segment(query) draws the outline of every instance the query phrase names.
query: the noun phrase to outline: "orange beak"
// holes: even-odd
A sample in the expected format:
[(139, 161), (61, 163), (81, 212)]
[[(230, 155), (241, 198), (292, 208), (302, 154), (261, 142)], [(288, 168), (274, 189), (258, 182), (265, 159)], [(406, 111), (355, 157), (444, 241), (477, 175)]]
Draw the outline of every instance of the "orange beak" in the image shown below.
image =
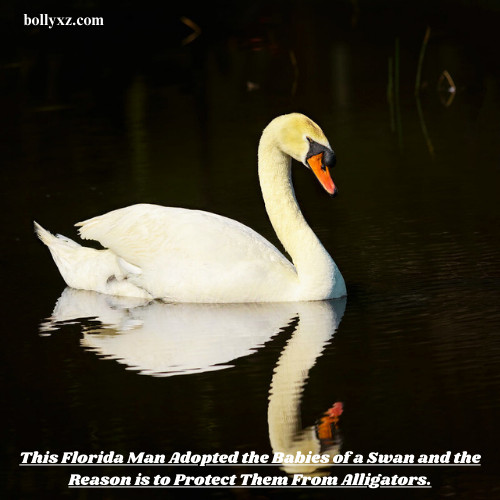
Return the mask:
[(328, 168), (323, 162), (323, 152), (316, 155), (309, 157), (307, 161), (310, 167), (324, 188), (331, 196), (335, 196), (337, 193), (337, 189), (332, 179)]

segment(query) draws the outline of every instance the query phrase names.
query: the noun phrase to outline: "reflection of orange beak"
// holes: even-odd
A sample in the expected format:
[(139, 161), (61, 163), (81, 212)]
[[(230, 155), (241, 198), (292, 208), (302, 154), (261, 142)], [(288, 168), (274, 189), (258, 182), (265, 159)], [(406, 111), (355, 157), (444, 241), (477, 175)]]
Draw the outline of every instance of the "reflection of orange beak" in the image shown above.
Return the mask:
[(317, 426), (317, 435), (320, 440), (332, 440), (333, 438), (332, 422), (330, 421), (329, 417), (325, 416), (326, 417), (321, 418)]
[(337, 189), (331, 177), (328, 167), (323, 164), (323, 152), (318, 154), (310, 157), (307, 161), (312, 170), (324, 188), (330, 195), (335, 196), (337, 193)]
[(333, 439), (334, 434), (338, 427), (338, 423), (341, 416), (343, 412), (343, 406), (342, 402), (337, 402), (322, 416), (317, 425), (317, 433), (319, 438), (323, 440), (329, 440)]

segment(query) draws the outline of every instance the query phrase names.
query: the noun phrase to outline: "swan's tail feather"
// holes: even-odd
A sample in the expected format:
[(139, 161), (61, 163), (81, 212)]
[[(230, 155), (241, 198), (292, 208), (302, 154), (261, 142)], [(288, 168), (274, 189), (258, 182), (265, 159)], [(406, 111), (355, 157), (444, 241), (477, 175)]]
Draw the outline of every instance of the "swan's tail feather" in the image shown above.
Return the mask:
[(143, 298), (148, 300), (152, 299), (151, 293), (128, 280), (129, 275), (138, 276), (142, 273), (141, 269), (118, 257), (109, 250), (98, 250), (82, 246), (76, 242), (62, 235), (54, 235), (34, 221), (35, 232), (43, 243), (48, 247), (61, 275), (68, 286), (77, 289), (89, 290), (112, 295)]
[(41, 241), (51, 249), (55, 246), (74, 248), (81, 248), (81, 245), (70, 239), (60, 234), (54, 235), (44, 228), (34, 220), (34, 228), (35, 232)]
[(35, 221), (34, 226), (35, 232), (41, 241), (47, 246), (60, 273), (67, 285), (79, 288), (78, 286), (75, 286), (75, 280), (71, 278), (75, 268), (79, 262), (78, 254), (85, 250), (83, 247), (74, 241), (62, 235), (54, 235)]

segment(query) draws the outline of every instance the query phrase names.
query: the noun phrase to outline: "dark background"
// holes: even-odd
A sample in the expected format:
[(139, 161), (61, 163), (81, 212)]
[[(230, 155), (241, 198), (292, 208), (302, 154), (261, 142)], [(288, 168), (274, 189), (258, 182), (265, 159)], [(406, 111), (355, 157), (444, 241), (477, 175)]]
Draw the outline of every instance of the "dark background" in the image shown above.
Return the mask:
[[(4, 423), (2, 484), (10, 498), (118, 498), (155, 492), (66, 489), (68, 471), (61, 468), (19, 469), (21, 450), (98, 452), (102, 450), (164, 452), (191, 450), (199, 453), (245, 451), (270, 452), (266, 418), (269, 385), (277, 358), (293, 332), (293, 323), (257, 353), (235, 361), (232, 369), (161, 379), (139, 375), (113, 360), (105, 360), (79, 345), (88, 320), (63, 325), (50, 337), (39, 336), (39, 324), (49, 315), (65, 286), (47, 252), (31, 231), (34, 218), (52, 231), (76, 238), (73, 223), (131, 203), (144, 202), (208, 210), (235, 218), (276, 242), (260, 197), (256, 169), (256, 148), (261, 131), (276, 114), (302, 111), (320, 124), (337, 152), (338, 162), (334, 175), (341, 196), (330, 201), (303, 168), (294, 169), (297, 196), (309, 221), (339, 266), (348, 286), (348, 301), (342, 324), (312, 370), (302, 396), (303, 425), (311, 425), (334, 401), (343, 401), (343, 449), (361, 452), (436, 453), (467, 451), (483, 455), (481, 468), (429, 468), (433, 490), (218, 490), (202, 492), (208, 497), (361, 497), (498, 499), (499, 325), (499, 225), (498, 198), (500, 147), (500, 5), (494, 1), (347, 1), (183, 2), (159, 6), (153, 2), (3, 2), (0, 8), (0, 100), (3, 302), (1, 366)], [(23, 26), (23, 15), (103, 16), (103, 27)], [(414, 87), (426, 28), (430, 34), (421, 66), (421, 85), (416, 99)], [(183, 15), (199, 27), (199, 37), (188, 40), (193, 31), (182, 19)], [(456, 84), (452, 92), (441, 77), (445, 69)], [(184, 491), (160, 490), (161, 496), (185, 495)]]

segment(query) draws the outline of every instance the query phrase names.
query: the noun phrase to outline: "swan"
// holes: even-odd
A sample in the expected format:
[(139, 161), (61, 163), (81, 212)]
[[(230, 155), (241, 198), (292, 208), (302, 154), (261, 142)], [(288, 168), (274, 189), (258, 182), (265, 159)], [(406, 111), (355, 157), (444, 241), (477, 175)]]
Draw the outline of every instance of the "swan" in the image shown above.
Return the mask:
[(35, 222), (35, 232), (47, 246), (67, 286), (113, 295), (179, 302), (215, 303), (312, 301), (346, 296), (345, 282), (337, 266), (306, 221), (297, 203), (291, 179), (291, 158), (299, 161), (312, 171), (327, 192), (334, 197), (338, 191), (328, 170), (335, 165), (335, 154), (320, 127), (305, 115), (292, 113), (274, 118), (263, 131), (258, 148), (258, 173), (266, 210), (276, 234), (291, 258), (292, 263), (270, 242), (247, 226), (226, 217), (203, 211), (144, 204), (129, 206), (78, 223), (80, 237), (98, 241), (106, 249), (97, 250), (83, 246), (61, 235), (55, 236)]

